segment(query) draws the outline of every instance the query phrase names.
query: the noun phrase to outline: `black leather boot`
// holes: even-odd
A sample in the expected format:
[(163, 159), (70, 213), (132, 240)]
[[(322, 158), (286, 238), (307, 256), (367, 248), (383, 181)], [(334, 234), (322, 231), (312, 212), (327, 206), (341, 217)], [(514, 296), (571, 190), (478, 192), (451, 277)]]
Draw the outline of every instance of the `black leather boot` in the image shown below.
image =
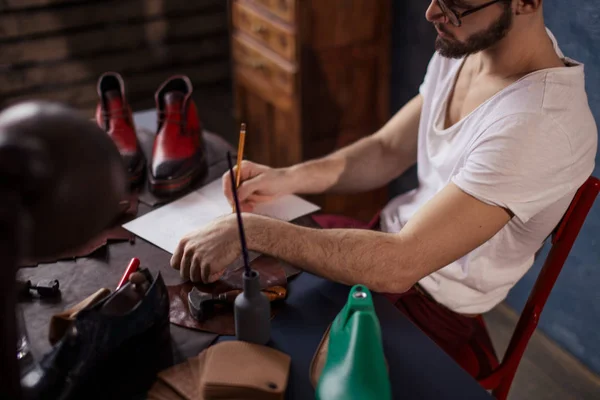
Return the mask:
[(167, 290), (160, 272), (154, 280), (147, 270), (142, 270), (148, 281), (148, 288), (144, 295), (130, 283), (125, 284), (122, 288), (97, 304), (79, 313), (73, 326), (49, 354), (44, 357), (37, 371), (43, 373), (37, 384), (24, 388), (28, 398), (43, 399), (130, 399), (143, 398), (155, 380), (158, 372), (173, 364), (173, 358), (169, 320), (169, 302)]

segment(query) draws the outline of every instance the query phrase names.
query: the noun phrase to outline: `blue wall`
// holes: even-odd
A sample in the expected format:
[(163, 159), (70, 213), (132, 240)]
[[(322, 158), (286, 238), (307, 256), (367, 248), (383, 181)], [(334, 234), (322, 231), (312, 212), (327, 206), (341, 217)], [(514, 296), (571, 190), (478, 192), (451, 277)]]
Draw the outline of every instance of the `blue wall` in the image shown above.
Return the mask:
[[(540, 329), (596, 372), (600, 373), (600, 277), (600, 198), (594, 206), (550, 297), (541, 318)], [(557, 38), (565, 55), (584, 63), (586, 67), (587, 90), (591, 107), (600, 125), (600, 0), (545, 0), (546, 23)], [(396, 111), (416, 93), (433, 50), (434, 30), (423, 17), (429, 1), (394, 0), (394, 14), (391, 110)], [(532, 269), (512, 290), (506, 302), (520, 313), (547, 253), (547, 247)], [(392, 195), (415, 185), (415, 169), (392, 184)], [(600, 154), (596, 160), (597, 165), (594, 175), (600, 178)]]

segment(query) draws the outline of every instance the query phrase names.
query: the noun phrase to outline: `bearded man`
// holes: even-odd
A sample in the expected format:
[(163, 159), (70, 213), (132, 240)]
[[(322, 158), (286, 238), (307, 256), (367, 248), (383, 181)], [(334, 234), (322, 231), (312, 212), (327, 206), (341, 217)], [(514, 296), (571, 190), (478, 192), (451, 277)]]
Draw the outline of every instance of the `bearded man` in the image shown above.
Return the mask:
[[(377, 132), (326, 157), (279, 169), (248, 162), (242, 163), (239, 193), (249, 249), (280, 258), (309, 272), (347, 285), (362, 284), (374, 291), (386, 293), (391, 301), (475, 377), (490, 371), (482, 352), (493, 351), (486, 332), (476, 317), (497, 305), (532, 265), (536, 253), (562, 217), (580, 184), (593, 172), (597, 141), (597, 129), (585, 93), (583, 65), (563, 55), (543, 20), (542, 0), (432, 0), (425, 17), (437, 29), (436, 50), (419, 91), (390, 121)], [(358, 222), (348, 223), (348, 219), (322, 218), (317, 220), (330, 229), (312, 229), (252, 214), (253, 205), (280, 195), (367, 191), (386, 185), (417, 162), (419, 188), (391, 200), (368, 229), (356, 229)], [(235, 214), (183, 237), (170, 263), (192, 281), (213, 281), (241, 253)], [(231, 201), (229, 174), (223, 175), (224, 191)]]

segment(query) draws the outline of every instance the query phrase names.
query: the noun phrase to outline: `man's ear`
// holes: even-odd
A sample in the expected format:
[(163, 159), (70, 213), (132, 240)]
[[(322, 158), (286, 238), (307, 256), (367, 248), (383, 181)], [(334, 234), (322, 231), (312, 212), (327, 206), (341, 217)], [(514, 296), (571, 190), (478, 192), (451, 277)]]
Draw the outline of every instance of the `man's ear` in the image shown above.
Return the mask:
[(516, 14), (519, 15), (530, 14), (535, 13), (541, 10), (543, 0), (517, 0), (514, 9)]

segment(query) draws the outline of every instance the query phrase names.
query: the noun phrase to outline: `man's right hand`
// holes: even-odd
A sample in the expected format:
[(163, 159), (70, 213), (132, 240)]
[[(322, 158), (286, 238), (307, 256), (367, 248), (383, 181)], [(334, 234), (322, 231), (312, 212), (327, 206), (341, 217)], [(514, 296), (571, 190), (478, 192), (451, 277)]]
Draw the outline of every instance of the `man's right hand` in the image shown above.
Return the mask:
[[(240, 185), (237, 190), (240, 207), (242, 212), (252, 212), (255, 206), (283, 195), (289, 194), (293, 193), (292, 183), (289, 174), (286, 169), (280, 168), (276, 169), (249, 161), (243, 160), (241, 164), (241, 170)], [(228, 171), (222, 176), (222, 181), (224, 193), (229, 203), (233, 206), (234, 202), (232, 191), (230, 172)], [(234, 176), (237, 176), (237, 166), (234, 166)]]

